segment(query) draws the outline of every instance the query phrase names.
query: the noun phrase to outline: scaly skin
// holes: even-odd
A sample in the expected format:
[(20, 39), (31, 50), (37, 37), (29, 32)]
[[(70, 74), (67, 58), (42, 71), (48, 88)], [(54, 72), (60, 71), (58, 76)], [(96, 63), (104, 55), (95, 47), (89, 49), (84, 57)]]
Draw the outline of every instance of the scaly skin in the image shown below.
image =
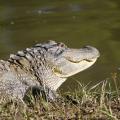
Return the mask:
[(62, 43), (57, 43), (54, 41), (50, 41), (42, 44), (38, 44), (30, 48), (28, 48), (22, 51), (18, 51), (14, 56), (14, 54), (10, 55), (10, 58), (6, 61), (1, 60), (0, 63), (0, 94), (7, 95), (5, 96), (9, 96), (13, 99), (15, 98), (22, 99), (23, 99), (27, 91), (32, 88), (37, 88), (40, 90), (42, 89), (47, 91), (47, 95), (50, 99), (54, 99), (54, 92), (52, 91), (56, 91), (65, 80), (69, 77), (75, 74), (88, 68), (95, 63), (95, 62), (99, 56), (99, 52), (96, 48), (89, 46), (84, 47), (79, 49), (75, 49), (69, 48)]

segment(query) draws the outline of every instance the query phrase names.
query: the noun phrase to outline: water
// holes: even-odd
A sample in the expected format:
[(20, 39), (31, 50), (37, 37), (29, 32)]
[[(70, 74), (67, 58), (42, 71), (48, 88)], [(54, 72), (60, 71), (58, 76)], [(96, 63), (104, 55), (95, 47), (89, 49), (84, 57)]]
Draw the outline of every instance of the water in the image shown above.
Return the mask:
[[(94, 0), (75, 0), (57, 1), (51, 0), (53, 1), (46, 0), (42, 1), (36, 0), (37, 1), (31, 0), (28, 2), (23, 0), (19, 1), (15, 0), (5, 2), (5, 1), (1, 0), (0, 3), (0, 56), (2, 60), (8, 58), (10, 53), (14, 53), (17, 51), (33, 45), (37, 43), (45, 41), (50, 39), (63, 42), (71, 47), (78, 48), (85, 45), (90, 45), (94, 46), (100, 50), (101, 56), (94, 66), (68, 79), (61, 87), (64, 91), (71, 89), (75, 89), (77, 85), (75, 81), (79, 81), (85, 84), (91, 82), (91, 86), (95, 84), (99, 81), (107, 79), (110, 81), (111, 73), (116, 73), (114, 72), (120, 73), (120, 0), (100, 0), (102, 1)], [(120, 84), (119, 79), (117, 81), (118, 85)]]

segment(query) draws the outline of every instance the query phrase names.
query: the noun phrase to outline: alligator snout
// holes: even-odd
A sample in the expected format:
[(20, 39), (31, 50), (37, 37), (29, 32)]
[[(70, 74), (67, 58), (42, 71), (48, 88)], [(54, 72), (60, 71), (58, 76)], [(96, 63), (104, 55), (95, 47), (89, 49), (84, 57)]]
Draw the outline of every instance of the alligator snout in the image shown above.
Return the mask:
[(100, 52), (98, 51), (99, 50), (94, 47), (87, 45), (88, 46), (85, 46), (82, 48), (84, 52), (85, 50), (85, 53), (88, 53), (92, 54), (93, 58), (100, 57)]
[(90, 46), (86, 46), (84, 47), (83, 47), (79, 49), (69, 49), (64, 53), (64, 57), (68, 60), (72, 62), (77, 63), (82, 61), (85, 60), (89, 62), (93, 60), (93, 59), (97, 59), (100, 55), (99, 51), (94, 47)]

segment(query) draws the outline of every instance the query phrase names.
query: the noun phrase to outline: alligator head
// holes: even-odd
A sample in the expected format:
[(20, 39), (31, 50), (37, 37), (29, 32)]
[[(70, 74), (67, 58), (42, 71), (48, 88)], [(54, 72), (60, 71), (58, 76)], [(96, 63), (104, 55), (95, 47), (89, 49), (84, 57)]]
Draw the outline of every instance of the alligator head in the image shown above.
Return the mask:
[(51, 77), (53, 81), (53, 82), (49, 80), (45, 83), (47, 83), (49, 87), (50, 86), (55, 90), (69, 77), (84, 70), (88, 68), (95, 63), (95, 62), (100, 55), (99, 51), (95, 48), (90, 46), (86, 46), (82, 48), (78, 49), (75, 49), (69, 48), (63, 43), (57, 43), (54, 41), (50, 41), (47, 43), (43, 44), (39, 44), (35, 45), (38, 47), (40, 46), (47, 51), (46, 60), (48, 64), (48, 66), (52, 67), (52, 72), (55, 77), (52, 78), (52, 75), (48, 78), (50, 79), (50, 77)]
[[(98, 50), (95, 48), (90, 46), (86, 46), (82, 48), (78, 49), (69, 48), (65, 45), (62, 43), (57, 43), (54, 41), (49, 41), (49, 42), (41, 44), (38, 44), (31, 48), (27, 49), (23, 51), (19, 51), (16, 55), (11, 57), (12, 60), (17, 60), (18, 63), (18, 60), (20, 64), (22, 64), (32, 70), (40, 80), (42, 80), (45, 84), (47, 86), (53, 90), (57, 90), (58, 87), (69, 77), (84, 70), (88, 68), (95, 63), (95, 62), (100, 55)], [(26, 60), (21, 60), (21, 58), (23, 58)], [(29, 62), (23, 62), (27, 60)]]

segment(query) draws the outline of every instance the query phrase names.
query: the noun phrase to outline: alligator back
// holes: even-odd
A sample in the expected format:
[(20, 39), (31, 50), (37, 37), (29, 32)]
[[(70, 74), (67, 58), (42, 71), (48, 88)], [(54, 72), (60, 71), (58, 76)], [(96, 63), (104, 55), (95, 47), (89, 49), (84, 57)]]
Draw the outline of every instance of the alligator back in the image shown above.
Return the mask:
[(9, 96), (14, 99), (15, 98), (21, 98), (21, 99), (23, 98), (26, 91), (30, 86), (38, 86), (39, 82), (37, 82), (36, 77), (31, 74), (30, 73), (26, 71), (21, 69), (20, 67), (13, 64), (11, 64), (7, 61), (5, 61), (1, 60), (0, 63), (0, 94), (1, 94), (8, 97)]

